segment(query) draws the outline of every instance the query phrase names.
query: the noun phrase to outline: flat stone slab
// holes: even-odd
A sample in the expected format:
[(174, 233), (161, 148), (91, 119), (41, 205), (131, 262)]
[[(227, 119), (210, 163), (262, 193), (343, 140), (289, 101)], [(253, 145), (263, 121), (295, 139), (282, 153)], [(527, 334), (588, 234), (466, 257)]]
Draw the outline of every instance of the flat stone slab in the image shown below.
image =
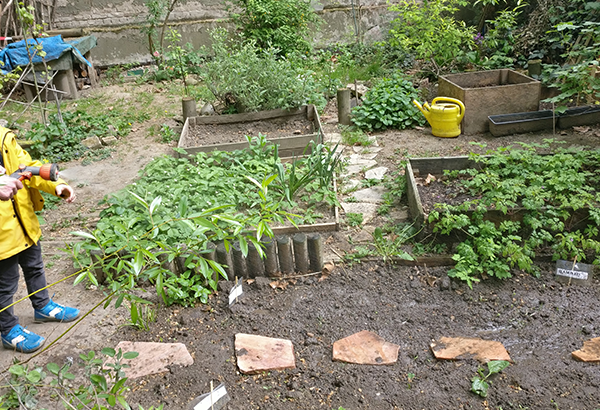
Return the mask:
[(385, 365), (396, 363), (398, 356), (399, 346), (388, 342), (376, 334), (365, 330), (334, 342), (333, 347), (333, 360), (357, 364)]
[(437, 341), (433, 341), (430, 345), (434, 354), (437, 359), (452, 360), (468, 359), (473, 358), (483, 363), (491, 361), (503, 360), (512, 362), (508, 353), (501, 342), (493, 341), (489, 341), (477, 338), (465, 338), (461, 337), (457, 338), (442, 337)]
[(342, 141), (342, 137), (341, 133), (327, 133), (325, 134), (324, 135), (324, 142), (336, 144), (337, 143), (341, 143)]
[(600, 337), (599, 337), (584, 341), (582, 349), (572, 352), (572, 357), (576, 360), (584, 362), (600, 362)]
[(131, 342), (129, 341), (120, 341), (116, 348), (116, 352), (121, 349), (123, 353), (128, 352), (136, 352), (140, 355), (134, 359), (126, 361), (131, 367), (123, 369), (127, 377), (131, 379), (137, 378), (148, 375), (162, 373), (168, 371), (168, 366), (175, 365), (188, 366), (194, 363), (193, 359), (184, 344), (180, 343)]
[(383, 196), (385, 192), (385, 188), (382, 186), (375, 186), (357, 191), (355, 191), (352, 195), (357, 201), (371, 203), (375, 204), (382, 203), (384, 200)]
[(263, 371), (291, 369), (295, 368), (295, 361), (293, 345), (290, 340), (271, 338), (262, 336), (245, 334), (235, 334), (235, 349), (238, 367), (241, 373), (248, 374), (252, 374), (259, 373)]
[(348, 203), (342, 202), (340, 204), (345, 213), (354, 213), (363, 215), (363, 224), (365, 224), (372, 220), (375, 216), (378, 208), (378, 204), (358, 202), (360, 203)]
[(385, 174), (387, 173), (388, 169), (387, 167), (377, 167), (369, 170), (365, 172), (365, 178), (368, 179), (374, 179), (381, 180), (383, 179)]

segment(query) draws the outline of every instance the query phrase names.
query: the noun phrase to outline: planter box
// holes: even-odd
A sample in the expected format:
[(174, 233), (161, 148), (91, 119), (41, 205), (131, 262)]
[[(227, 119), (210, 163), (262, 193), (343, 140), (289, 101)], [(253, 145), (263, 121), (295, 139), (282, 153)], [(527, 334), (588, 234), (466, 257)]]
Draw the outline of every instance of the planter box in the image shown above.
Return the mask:
[[(409, 207), (409, 215), (414, 221), (415, 227), (420, 230), (423, 226), (420, 236), (423, 237), (430, 233), (427, 228), (426, 215), (416, 181), (416, 177), (424, 178), (429, 174), (439, 177), (446, 170), (450, 171), (466, 169), (470, 168), (481, 169), (482, 164), (471, 160), (467, 156), (451, 157), (414, 158), (409, 160), (405, 169), (405, 175), (407, 183), (407, 196)], [(485, 218), (496, 223), (508, 220), (515, 221), (521, 221), (527, 211), (523, 208), (513, 208), (509, 213), (505, 214), (499, 210), (487, 210)], [(573, 229), (583, 229), (589, 222), (589, 214), (588, 209), (584, 208), (576, 210), (565, 224)], [(460, 241), (462, 238), (453, 237), (454, 241)], [(443, 202), (444, 198), (439, 201)]]
[(566, 111), (558, 116), (558, 127), (563, 129), (572, 127), (573, 126), (590, 125), (600, 123), (600, 105), (596, 106), (589, 106), (570, 108)]
[(541, 83), (532, 78), (509, 69), (494, 70), (456, 74), (439, 77), (438, 96), (455, 98), (463, 102), (465, 106), (465, 115), (461, 124), (463, 134), (485, 133), (489, 128), (488, 116), (533, 111), (538, 111), (541, 92)]
[[(241, 134), (243, 141), (204, 145), (197, 145), (189, 136), (191, 129), (199, 125), (214, 125), (218, 131), (220, 125), (225, 126), (229, 125), (256, 122), (256, 129), (260, 133), (260, 121), (275, 120), (284, 122), (288, 120), (303, 119), (311, 123), (312, 132), (304, 135), (292, 135), (274, 138), (267, 138), (269, 142), (279, 144), (279, 154), (281, 158), (287, 158), (303, 156), (311, 141), (322, 144), (323, 138), (322, 127), (318, 113), (314, 105), (309, 105), (293, 111), (285, 110), (276, 110), (248, 113), (227, 115), (201, 116), (189, 118), (185, 122), (177, 148), (185, 149), (187, 153), (192, 155), (201, 152), (209, 152), (217, 150), (224, 151), (233, 151), (248, 148), (249, 144)], [(180, 158), (183, 154), (177, 154)]]
[(489, 130), (492, 135), (496, 137), (513, 134), (532, 132), (549, 129), (553, 129), (555, 125), (556, 117), (555, 113), (551, 110), (546, 110), (542, 111), (528, 112), (521, 113), (497, 115), (489, 116)]

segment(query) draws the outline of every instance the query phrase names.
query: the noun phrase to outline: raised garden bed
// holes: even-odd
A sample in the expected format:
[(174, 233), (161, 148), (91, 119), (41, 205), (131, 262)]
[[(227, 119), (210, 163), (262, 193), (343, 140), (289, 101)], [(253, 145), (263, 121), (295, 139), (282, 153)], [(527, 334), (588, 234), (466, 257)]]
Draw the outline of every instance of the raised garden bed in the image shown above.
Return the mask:
[(318, 113), (314, 105), (308, 105), (295, 110), (275, 110), (240, 114), (209, 116), (200, 116), (186, 119), (177, 148), (183, 148), (188, 154), (195, 154), (199, 152), (224, 151), (232, 151), (247, 148), (249, 145), (246, 137), (255, 137), (260, 134), (265, 136), (270, 143), (275, 143), (279, 145), (279, 155), (283, 158), (297, 157), (306, 154), (311, 142), (322, 143), (322, 127)]
[(530, 273), (537, 273), (532, 260), (541, 260), (600, 261), (600, 235), (597, 227), (600, 222), (600, 212), (596, 198), (600, 193), (600, 156), (599, 151), (576, 151), (558, 150), (552, 154), (538, 154), (533, 147), (525, 145), (520, 149), (500, 149), (488, 156), (429, 158), (411, 159), (406, 167), (408, 190), (409, 211), (426, 242), (445, 245), (452, 254), (457, 266), (448, 273), (469, 282), (477, 281), (482, 276), (511, 277), (511, 269), (518, 268)]
[(438, 95), (455, 98), (463, 102), (465, 106), (465, 115), (461, 125), (463, 134), (483, 133), (489, 130), (488, 116), (495, 115), (534, 111), (538, 111), (541, 92), (541, 83), (533, 78), (508, 69), (453, 74), (439, 77)]

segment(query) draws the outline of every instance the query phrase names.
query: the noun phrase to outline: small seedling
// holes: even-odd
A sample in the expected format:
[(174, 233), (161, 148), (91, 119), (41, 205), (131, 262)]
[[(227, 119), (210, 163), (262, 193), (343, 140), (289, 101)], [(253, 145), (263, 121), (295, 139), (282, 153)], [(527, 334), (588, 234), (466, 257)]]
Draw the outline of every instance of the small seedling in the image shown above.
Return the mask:
[(489, 383), (487, 381), (491, 375), (501, 372), (504, 369), (511, 364), (507, 361), (501, 361), (491, 361), (487, 363), (488, 371), (487, 376), (484, 372), (484, 368), (480, 367), (477, 369), (478, 375), (474, 376), (471, 381), (472, 383), (471, 387), (471, 391), (477, 394), (482, 397), (487, 397), (489, 387)]
[(411, 389), (412, 387), (412, 382), (416, 376), (414, 373), (410, 373), (410, 371), (407, 375), (407, 385), (408, 389)]

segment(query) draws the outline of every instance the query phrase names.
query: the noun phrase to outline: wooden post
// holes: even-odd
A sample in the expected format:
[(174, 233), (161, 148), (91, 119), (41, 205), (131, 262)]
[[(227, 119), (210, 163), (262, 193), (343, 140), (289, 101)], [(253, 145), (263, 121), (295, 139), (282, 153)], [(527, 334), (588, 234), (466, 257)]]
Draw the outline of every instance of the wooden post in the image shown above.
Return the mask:
[[(216, 249), (216, 254), (217, 262), (222, 265), (223, 268), (226, 273), (228, 279), (231, 280), (234, 278), (233, 265), (231, 253), (227, 251), (224, 244), (220, 242)], [(218, 278), (214, 278), (215, 280)]]
[(350, 116), (351, 107), (350, 100), (350, 89), (345, 88), (343, 89), (338, 89), (337, 92), (338, 119), (338, 123), (345, 125), (351, 125)]
[(235, 276), (238, 277), (248, 278), (248, 270), (246, 260), (241, 250), (239, 243), (235, 243), (233, 247), (232, 254), (233, 252), (233, 264)]
[(261, 242), (264, 246), (266, 257), (264, 261), (265, 273), (268, 276), (277, 276), (279, 269), (278, 265), (276, 248), (275, 243), (272, 238), (264, 237)]
[(307, 246), (309, 262), (310, 270), (312, 272), (321, 272), (323, 269), (323, 263), (322, 242), (320, 234), (309, 234), (307, 240)]
[(541, 74), (541, 64), (542, 60), (538, 59), (534, 60), (529, 60), (528, 63), (528, 75), (532, 77), (539, 77)]
[(308, 258), (307, 244), (307, 240), (306, 235), (302, 233), (299, 233), (293, 236), (293, 246), (295, 263), (296, 271), (303, 273), (308, 273), (309, 269)]
[(281, 236), (276, 239), (279, 261), (280, 269), (283, 274), (290, 274), (294, 272), (294, 266), (292, 248), (291, 242), (289, 236)]
[(182, 100), (183, 120), (185, 124), (185, 119), (192, 117), (192, 118), (197, 116), (196, 107), (196, 102), (194, 97), (183, 97)]
[(265, 272), (265, 267), (263, 261), (254, 244), (250, 243), (248, 245), (248, 255), (247, 260), (248, 274), (250, 278), (255, 278), (259, 276), (264, 276)]

